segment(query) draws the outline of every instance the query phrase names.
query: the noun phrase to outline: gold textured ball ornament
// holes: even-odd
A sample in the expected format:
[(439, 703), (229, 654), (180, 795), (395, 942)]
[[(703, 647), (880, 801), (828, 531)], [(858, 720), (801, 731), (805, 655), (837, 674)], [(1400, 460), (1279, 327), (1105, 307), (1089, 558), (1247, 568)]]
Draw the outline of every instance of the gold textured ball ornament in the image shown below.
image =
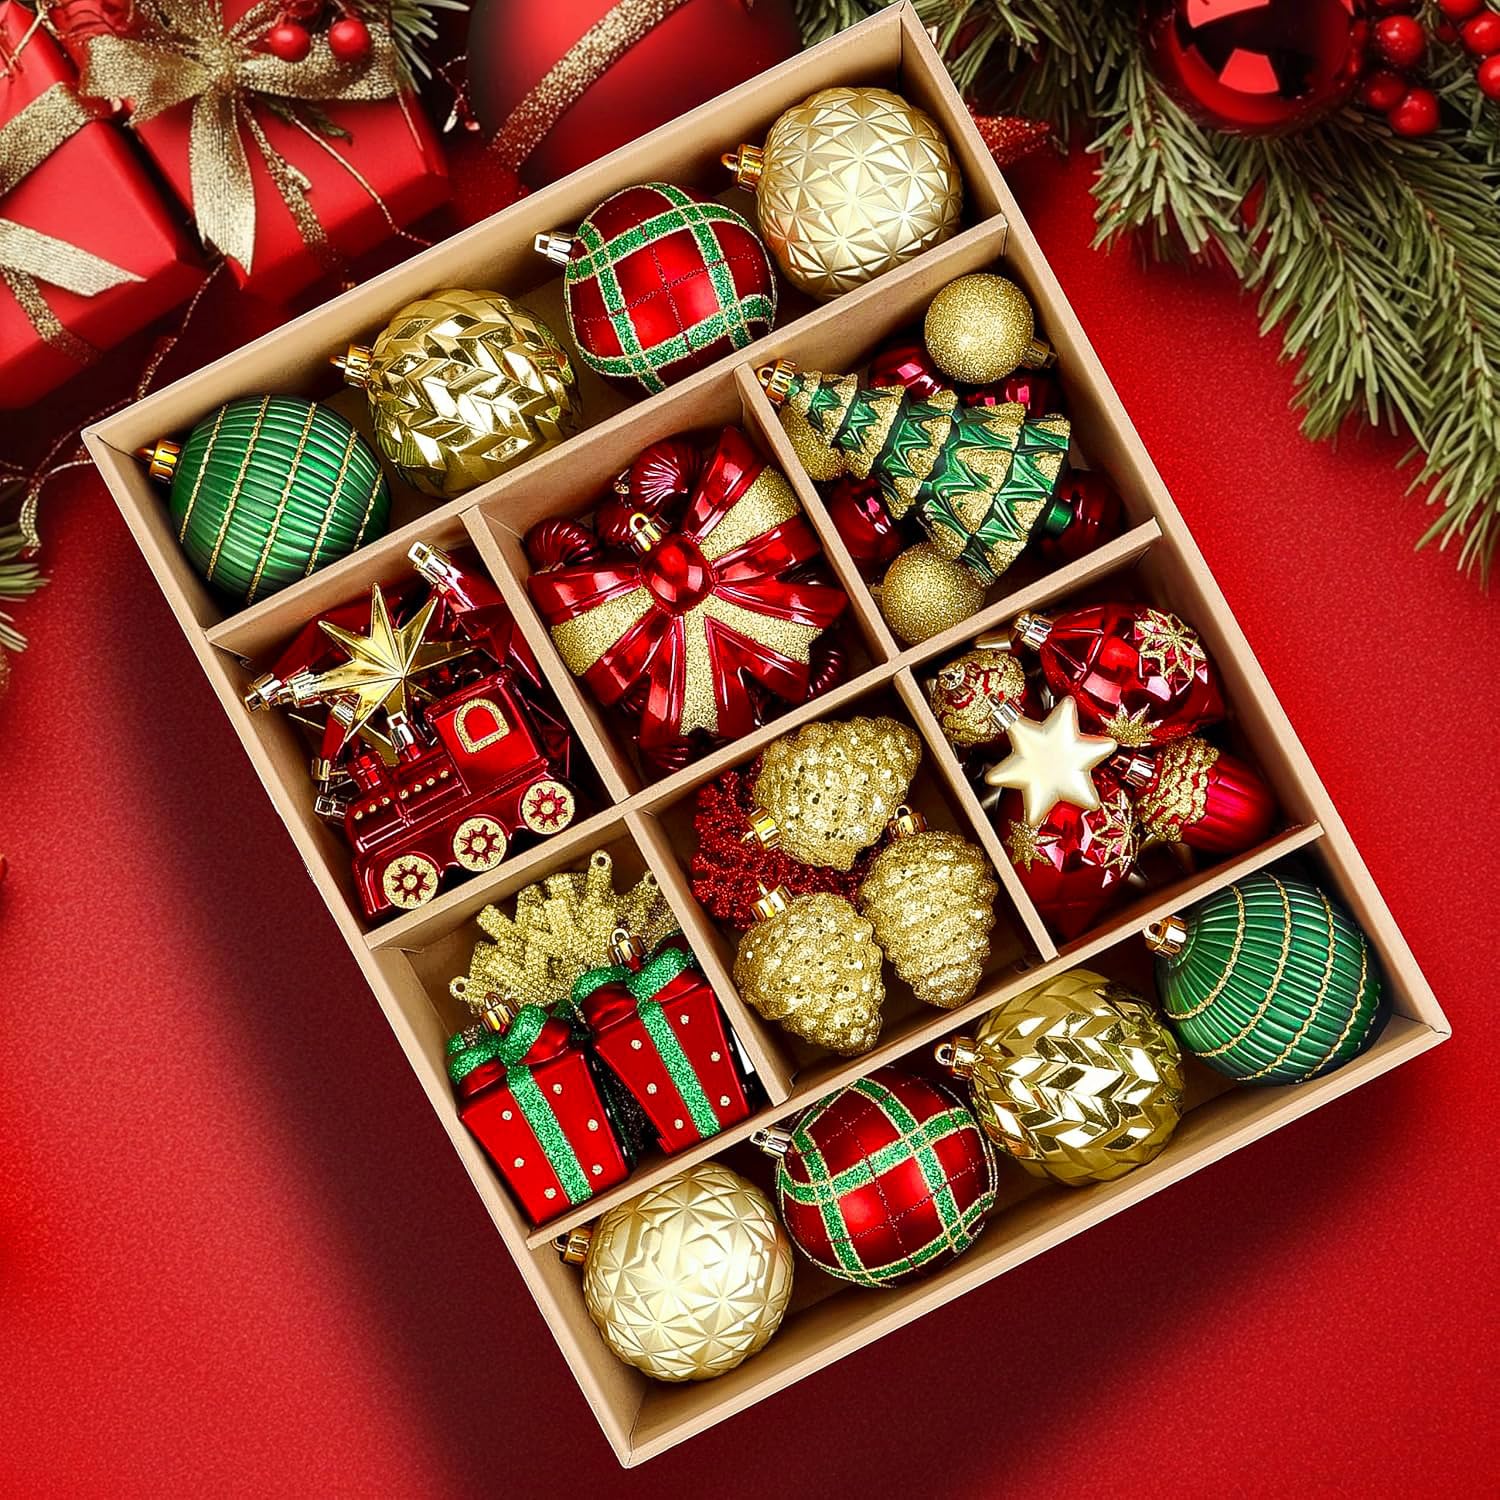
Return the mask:
[(766, 847), (778, 848), (800, 863), (848, 871), (860, 853), (875, 843), (904, 800), (921, 758), (920, 741), (914, 730), (887, 716), (813, 723), (775, 742), (765, 750), (754, 790), (756, 808), (751, 820), (751, 832)]
[(927, 541), (905, 549), (891, 563), (881, 583), (872, 590), (882, 614), (894, 634), (906, 644), (917, 644), (963, 622), (983, 606), (985, 587), (974, 572)]
[(1055, 362), (1050, 346), (1036, 338), (1034, 310), (1023, 291), (1013, 281), (993, 274), (977, 273), (957, 278), (939, 291), (930, 303), (924, 321), (924, 342), (935, 365), (950, 378), (961, 383), (980, 385), (996, 382), (1020, 367), (1042, 368)]
[(922, 1002), (949, 1010), (967, 1001), (977, 989), (989, 950), (998, 888), (981, 849), (954, 833), (927, 829), (921, 815), (902, 807), (894, 823), (894, 840), (875, 858), (858, 894), (860, 912), (872, 923), (875, 938), (900, 976)]
[(757, 923), (741, 936), (733, 969), (733, 980), (743, 999), (765, 1018), (778, 1022), (795, 1036), (845, 1056), (868, 1051), (879, 1038), (885, 994), (881, 950), (874, 941), (874, 928), (844, 897), (825, 891), (791, 897), (779, 886), (755, 904)]
[(566, 1261), (583, 1264), (583, 1293), (590, 1316), (613, 1353), (655, 1379), (676, 1382), (710, 1379), (730, 1371), (763, 1347), (778, 1328), (789, 1301), (793, 1278), (793, 1251), (768, 1198), (755, 1185), (714, 1161), (695, 1166), (607, 1211), (590, 1230), (576, 1231), (558, 1244)]
[(1180, 1121), (1183, 1099), (1182, 1059), (1177, 1041), (1142, 997), (1091, 971), (1077, 968), (1013, 998), (987, 1014), (972, 1038), (958, 1037), (936, 1049), (938, 1061), (969, 1082), (975, 1112), (988, 1134), (1031, 1174), (1074, 1186), (1114, 1180), (1154, 1159), (1166, 1145)]
[(926, 114), (887, 88), (837, 87), (822, 90), (780, 115), (760, 148), (745, 146), (724, 158), (740, 186), (754, 190), (760, 232), (788, 279), (805, 293), (825, 301), (864, 283), (950, 237), (958, 229), (963, 197), (962, 181), (945, 136)]
[(414, 487), (426, 494), (446, 499), (463, 493), (572, 434), (582, 415), (576, 375), (566, 351), (548, 326), (523, 307), (497, 292), (447, 289), (411, 303), (398, 312), (370, 348), (357, 345), (335, 360), (349, 383), (366, 389), (378, 447)]

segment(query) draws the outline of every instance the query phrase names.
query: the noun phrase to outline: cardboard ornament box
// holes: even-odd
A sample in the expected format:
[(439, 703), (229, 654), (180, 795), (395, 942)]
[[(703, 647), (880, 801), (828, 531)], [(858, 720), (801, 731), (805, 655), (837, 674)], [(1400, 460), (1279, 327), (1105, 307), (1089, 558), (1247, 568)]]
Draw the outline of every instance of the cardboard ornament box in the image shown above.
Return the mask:
[[(308, 868), (621, 1463), (636, 1465), (1441, 1042), (1449, 1027), (915, 14), (903, 4), (885, 11), (99, 424), (87, 444)], [(1375, 1046), (1333, 1074), (1299, 1087), (1243, 1088), (1189, 1060), (1188, 1112), (1163, 1154), (1115, 1182), (1073, 1191), (1006, 1169), (999, 1204), (975, 1247), (938, 1274), (888, 1292), (868, 1293), (826, 1278), (799, 1257), (791, 1309), (766, 1349), (723, 1377), (686, 1386), (655, 1383), (614, 1357), (587, 1316), (576, 1269), (559, 1260), (553, 1239), (697, 1160), (719, 1159), (766, 1187), (773, 1164), (747, 1144), (755, 1130), (789, 1121), (832, 1089), (900, 1059), (922, 1067), (939, 1041), (971, 1026), (1001, 999), (1082, 964), (1138, 985), (1149, 970), (1142, 929), (1254, 871), (1295, 869), (1333, 893), (1363, 927), (1381, 963), (1394, 1014)], [(824, 86), (855, 83), (893, 87), (945, 129), (966, 182), (963, 226), (947, 243), (824, 306), (784, 288), (780, 325), (762, 341), (652, 397), (634, 400), (581, 369), (586, 427), (566, 443), (454, 501), (434, 506), (391, 475), (395, 514), (387, 536), (251, 607), (229, 614), (189, 567), (136, 449), (187, 429), (227, 399), (276, 391), (326, 398), (336, 389), (328, 356), (372, 336), (406, 301), (443, 286), (487, 287), (515, 296), (558, 329), (564, 328), (558, 269), (532, 252), (536, 234), (572, 227), (613, 190), (658, 178), (706, 190), (746, 210), (749, 202), (726, 184), (719, 153), (761, 138), (777, 114)], [(930, 711), (923, 679), (978, 634), (1030, 611), (1118, 596), (1148, 599), (1195, 625), (1219, 669), (1230, 709), (1232, 748), (1254, 761), (1277, 795), (1283, 822), (1260, 847), (1151, 891), (1061, 948), (1023, 892), (997, 832)], [(285, 715), (248, 712), (241, 697), (260, 666), (318, 611), (411, 576), (405, 553), (415, 541), (476, 553), (515, 612), (598, 784), (573, 825), (413, 910), (371, 927), (360, 917), (346, 845), (313, 811), (303, 744)], [(1078, 459), (1110, 475), (1128, 518), (1122, 535), (1056, 571), (1025, 557), (993, 586), (980, 613), (942, 636), (905, 648), (892, 636), (785, 436), (754, 372), (778, 356), (815, 370), (855, 370), (884, 339), (918, 320), (932, 294), (959, 274), (993, 267), (1021, 283), (1056, 353)], [(578, 516), (647, 443), (732, 422), (790, 478), (851, 603), (841, 630), (854, 667), (841, 686), (673, 773), (650, 780), (564, 667), (526, 594), (523, 534), (541, 518)], [(471, 1019), (448, 990), (476, 939), (475, 913), (549, 873), (581, 867), (595, 848), (610, 852), (620, 887), (653, 870), (767, 1095), (749, 1116), (671, 1156), (648, 1154), (627, 1180), (533, 1229), (463, 1121), (444, 1064), (448, 1037)], [(910, 798), (932, 826), (960, 831), (983, 847), (1001, 884), (991, 954), (976, 996), (951, 1013), (924, 1007), (887, 971), (886, 1025), (873, 1051), (848, 1060), (806, 1046), (749, 1010), (730, 981), (735, 936), (713, 923), (687, 886), (695, 789), (804, 722), (888, 712), (919, 733), (925, 752)], [(330, 398), (368, 432), (356, 392)]]

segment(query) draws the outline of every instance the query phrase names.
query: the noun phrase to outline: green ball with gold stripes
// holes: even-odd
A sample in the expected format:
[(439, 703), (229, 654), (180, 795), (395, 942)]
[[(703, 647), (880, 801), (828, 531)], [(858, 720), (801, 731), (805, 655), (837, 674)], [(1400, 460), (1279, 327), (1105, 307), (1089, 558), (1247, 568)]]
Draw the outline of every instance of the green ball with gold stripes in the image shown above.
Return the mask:
[(1365, 1050), (1378, 1037), (1388, 1013), (1377, 961), (1363, 932), (1340, 905), (1311, 883), (1263, 872), (1230, 886), (1190, 910), (1184, 918), (1170, 918), (1149, 930), (1146, 941), (1157, 951), (1157, 984), (1166, 1015), (1184, 1046), (1214, 1069), (1242, 1082), (1271, 1084), (1307, 1081), (1333, 1071)]
[(215, 589), (248, 605), (340, 558), (385, 533), (391, 498), (377, 457), (346, 419), (327, 407), (290, 395), (232, 400), (198, 423), (178, 451), (166, 442), (147, 454), (154, 477), (170, 478), (169, 508), (178, 539), (195, 568)]

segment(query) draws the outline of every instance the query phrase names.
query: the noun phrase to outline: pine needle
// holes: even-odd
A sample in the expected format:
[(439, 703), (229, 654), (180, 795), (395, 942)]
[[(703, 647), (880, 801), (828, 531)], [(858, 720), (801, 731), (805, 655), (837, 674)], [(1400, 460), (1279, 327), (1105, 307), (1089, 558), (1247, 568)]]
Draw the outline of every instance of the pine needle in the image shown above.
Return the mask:
[(390, 28), (405, 85), (411, 86), (417, 78), (428, 79), (432, 78), (432, 69), (425, 56), (426, 50), (439, 34), (433, 16), (434, 11), (466, 12), (469, 8), (465, 0), (355, 0), (356, 9), (367, 19), (381, 21)]
[[(0, 601), (13, 602), (29, 597), (45, 586), (47, 581), (34, 563), (19, 561), (24, 541), (19, 525), (0, 527)], [(26, 647), (26, 638), (14, 626), (13, 615), (0, 609), (0, 648), (18, 652)]]

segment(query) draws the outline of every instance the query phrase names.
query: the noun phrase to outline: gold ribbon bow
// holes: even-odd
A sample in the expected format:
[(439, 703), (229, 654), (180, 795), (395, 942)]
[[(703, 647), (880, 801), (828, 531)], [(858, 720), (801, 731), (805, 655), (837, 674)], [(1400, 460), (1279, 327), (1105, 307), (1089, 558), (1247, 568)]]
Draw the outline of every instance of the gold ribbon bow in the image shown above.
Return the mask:
[(353, 173), (354, 169), (289, 108), (299, 102), (376, 101), (395, 96), (399, 91), (398, 56), (388, 27), (370, 23), (371, 47), (368, 57), (349, 63), (335, 58), (324, 36), (316, 37), (306, 58), (292, 64), (255, 49), (284, 6), (277, 0), (263, 0), (226, 28), (219, 0), (155, 0), (137, 36), (92, 37), (80, 92), (89, 97), (129, 99), (132, 121), (144, 121), (191, 100), (189, 162), (194, 214), (201, 237), (251, 270), (256, 226), (254, 191), (244, 136), (253, 140), (308, 246), (336, 260), (307, 196), (312, 183), (271, 145), (251, 107), (258, 100), (317, 140)]
[[(80, 295), (93, 296), (124, 283), (141, 281), (139, 276), (64, 240), (0, 217), (0, 273), (40, 336), (84, 364), (96, 353), (90, 345), (65, 329), (45, 301), (36, 282), (40, 281)], [(0, 129), (0, 199), (9, 192), (94, 116), (66, 84), (59, 82), (34, 99)]]

